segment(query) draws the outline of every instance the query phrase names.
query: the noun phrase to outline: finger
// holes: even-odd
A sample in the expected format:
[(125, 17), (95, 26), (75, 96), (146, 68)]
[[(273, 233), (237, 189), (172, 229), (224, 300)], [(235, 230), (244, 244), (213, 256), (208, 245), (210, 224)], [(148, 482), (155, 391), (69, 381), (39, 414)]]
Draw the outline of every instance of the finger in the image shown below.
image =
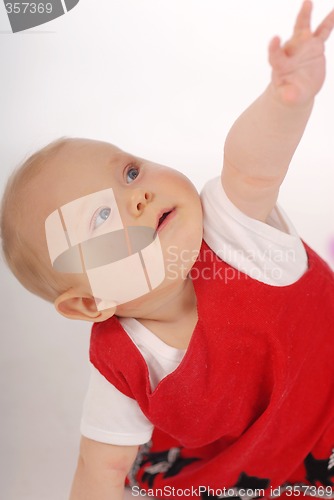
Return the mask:
[(271, 65), (275, 65), (280, 58), (281, 58), (282, 52), (281, 46), (281, 42), (280, 38), (277, 36), (271, 40), (268, 50), (269, 52), (269, 61)]
[(334, 27), (334, 11), (333, 9), (326, 17), (314, 32), (314, 36), (318, 37), (319, 38), (324, 42), (328, 39)]
[(304, 1), (300, 10), (297, 16), (294, 28), (294, 35), (298, 35), (300, 32), (309, 31), (311, 30), (310, 21), (311, 21), (312, 3), (310, 0), (304, 0)]

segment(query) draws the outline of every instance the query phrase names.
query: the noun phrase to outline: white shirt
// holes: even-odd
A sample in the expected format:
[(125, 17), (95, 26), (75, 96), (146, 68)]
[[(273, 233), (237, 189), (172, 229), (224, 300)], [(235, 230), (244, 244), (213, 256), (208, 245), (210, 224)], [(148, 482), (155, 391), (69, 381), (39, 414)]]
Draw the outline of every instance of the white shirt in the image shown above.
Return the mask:
[[(304, 247), (293, 226), (282, 209), (276, 206), (265, 223), (248, 217), (233, 205), (227, 197), (222, 187), (220, 178), (215, 178), (206, 184), (201, 194), (204, 217), (204, 240), (219, 257), (236, 269), (245, 273), (258, 281), (274, 286), (285, 286), (296, 282), (307, 269), (307, 257)], [(87, 394), (85, 399), (81, 424), (81, 434), (93, 440), (116, 445), (140, 445), (150, 440), (153, 428), (149, 420), (145, 417), (136, 401), (124, 395), (103, 377), (95, 367), (91, 364), (91, 376)], [(148, 366), (152, 390), (156, 387), (160, 380), (176, 369), (186, 352), (167, 345), (134, 318), (120, 318), (120, 322), (126, 332), (141, 352)]]

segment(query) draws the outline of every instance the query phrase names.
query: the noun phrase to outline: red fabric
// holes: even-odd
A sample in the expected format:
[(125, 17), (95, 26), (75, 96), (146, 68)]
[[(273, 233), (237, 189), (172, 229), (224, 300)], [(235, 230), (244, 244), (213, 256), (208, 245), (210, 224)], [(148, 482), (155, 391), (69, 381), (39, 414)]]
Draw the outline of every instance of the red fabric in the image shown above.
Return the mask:
[[(144, 359), (115, 316), (106, 322), (94, 324), (91, 337), (90, 360), (107, 380), (128, 396), (137, 400), (143, 412), (154, 425), (153, 443), (138, 474), (140, 484), (147, 489), (151, 484), (156, 489), (167, 485), (181, 488), (206, 485), (216, 489), (245, 484), (265, 484), (267, 492), (288, 481), (321, 484), (316, 476), (313, 480), (304, 462), (308, 455), (310, 460), (328, 460), (334, 447), (334, 273), (308, 246), (309, 269), (295, 284), (282, 287), (269, 286), (252, 279), (223, 262), (203, 243), (199, 257), (191, 273), (197, 298), (198, 321), (184, 359), (176, 370), (161, 381), (153, 392), (150, 387), (147, 367)], [(180, 451), (171, 471), (152, 474), (156, 451), (164, 453), (173, 446)], [(327, 468), (329, 477), (334, 469)], [(165, 497), (155, 491), (156, 497)]]

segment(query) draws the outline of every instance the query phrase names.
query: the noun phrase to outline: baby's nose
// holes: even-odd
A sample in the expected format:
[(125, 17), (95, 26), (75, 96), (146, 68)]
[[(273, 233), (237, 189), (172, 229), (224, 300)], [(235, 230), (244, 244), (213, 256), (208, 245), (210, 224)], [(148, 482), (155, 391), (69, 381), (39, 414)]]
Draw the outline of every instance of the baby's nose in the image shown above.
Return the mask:
[(144, 211), (147, 204), (151, 202), (153, 198), (153, 194), (149, 191), (145, 190), (137, 190), (132, 193), (131, 206), (131, 213), (136, 216), (137, 216), (141, 215), (143, 211)]

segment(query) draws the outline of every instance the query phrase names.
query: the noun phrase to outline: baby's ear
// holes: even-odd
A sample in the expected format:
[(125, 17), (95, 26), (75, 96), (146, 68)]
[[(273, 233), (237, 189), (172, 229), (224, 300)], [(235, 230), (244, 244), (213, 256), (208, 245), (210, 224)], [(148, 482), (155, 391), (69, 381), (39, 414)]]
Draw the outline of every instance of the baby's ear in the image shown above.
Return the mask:
[(113, 316), (116, 311), (116, 307), (111, 307), (98, 311), (96, 305), (95, 299), (91, 295), (81, 296), (73, 287), (62, 294), (54, 301), (54, 305), (57, 311), (62, 315), (70, 319), (77, 319), (94, 322), (101, 322), (106, 320)]

